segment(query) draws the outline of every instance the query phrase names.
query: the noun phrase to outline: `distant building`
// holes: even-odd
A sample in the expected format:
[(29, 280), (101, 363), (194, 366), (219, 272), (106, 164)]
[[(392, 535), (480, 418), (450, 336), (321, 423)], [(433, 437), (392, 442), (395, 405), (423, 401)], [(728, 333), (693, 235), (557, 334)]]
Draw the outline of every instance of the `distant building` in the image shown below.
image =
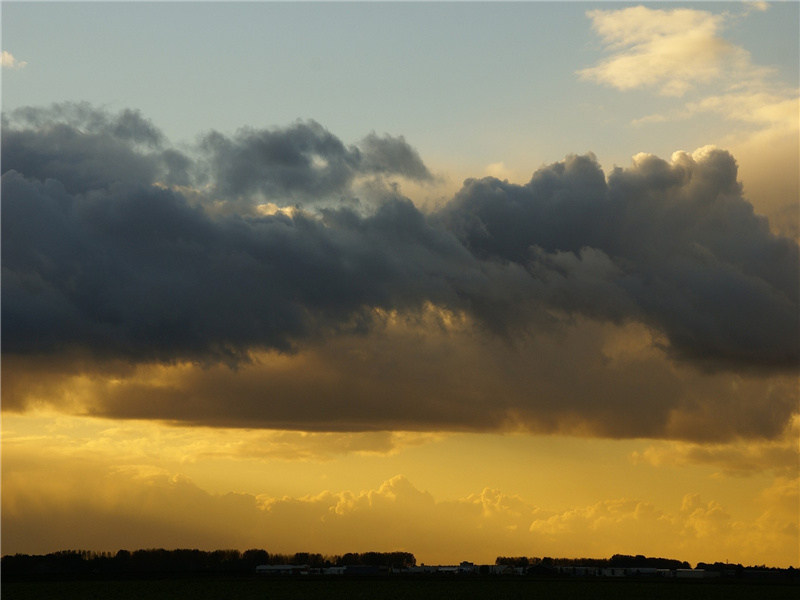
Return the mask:
[(599, 575), (605, 577), (624, 577), (628, 575), (628, 569), (616, 567), (612, 568), (603, 568), (599, 569)]
[(265, 575), (289, 575), (300, 574), (304, 572), (308, 573), (308, 565), (258, 565), (255, 570), (256, 574)]
[(471, 562), (464, 561), (459, 564), (458, 570), (458, 574), (473, 574), (478, 572), (478, 568)]
[(510, 565), (491, 565), (490, 573), (494, 575), (512, 575), (516, 573), (515, 569)]
[(348, 565), (344, 567), (344, 575), (378, 575), (382, 573), (388, 573), (388, 568), (368, 565)]
[(686, 578), (699, 579), (705, 577), (705, 570), (701, 569), (675, 569), (675, 577), (680, 578)]

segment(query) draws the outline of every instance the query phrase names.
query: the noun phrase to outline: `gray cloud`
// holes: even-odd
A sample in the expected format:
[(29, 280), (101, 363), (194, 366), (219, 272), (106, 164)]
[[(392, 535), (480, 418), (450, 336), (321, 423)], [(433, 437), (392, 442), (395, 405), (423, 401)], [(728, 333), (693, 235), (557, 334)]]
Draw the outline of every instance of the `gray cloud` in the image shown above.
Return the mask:
[(2, 145), (2, 171), (18, 171), (29, 178), (41, 181), (52, 179), (60, 182), (69, 193), (83, 193), (121, 183), (138, 183), (149, 185), (159, 180), (177, 183), (187, 183), (186, 172), (191, 161), (174, 149), (162, 150), (163, 134), (137, 111), (125, 110), (116, 115), (94, 109), (85, 103), (65, 103), (46, 108), (22, 108), (3, 116)]
[(213, 131), (202, 138), (201, 148), (209, 156), (208, 169), (222, 196), (247, 196), (259, 192), (268, 197), (303, 202), (324, 200), (347, 192), (355, 177), (365, 175), (401, 176), (411, 180), (424, 182), (433, 180), (432, 176), (415, 150), (406, 143), (403, 137), (368, 135), (361, 142), (360, 146), (347, 146), (315, 121), (299, 121), (286, 128), (269, 130), (241, 129), (232, 137)]
[(267, 130), (241, 129), (233, 138), (213, 131), (204, 137), (201, 146), (210, 156), (210, 172), (222, 195), (245, 195), (260, 191), (269, 196), (311, 196), (343, 192), (351, 181), (360, 156), (356, 148), (349, 148), (315, 121), (297, 123), (285, 129), (271, 131)]
[[(74, 354), (97, 364), (120, 360), (135, 364), (196, 362), (211, 370), (174, 389), (123, 386), (92, 408), (97, 414), (325, 430), (526, 428), (545, 431), (588, 431), (613, 437), (642, 435), (700, 439), (734, 435), (777, 436), (796, 407), (796, 393), (768, 383), (794, 373), (798, 365), (798, 246), (791, 240), (774, 236), (742, 195), (733, 158), (721, 149), (674, 155), (672, 162), (645, 155), (605, 176), (593, 155), (571, 157), (538, 170), (527, 185), (517, 185), (491, 178), (470, 181), (439, 211), (426, 215), (389, 185), (373, 184), (370, 201), (354, 208), (325, 202), (310, 210), (316, 198), (353, 194), (357, 177), (430, 179), (430, 171), (404, 139), (370, 134), (356, 146), (347, 146), (315, 122), (300, 122), (283, 129), (205, 135), (195, 156), (169, 148), (157, 129), (132, 110), (112, 116), (81, 105), (15, 112), (3, 121), (2, 319), (4, 356), (28, 365)], [(652, 356), (615, 363), (607, 357), (603, 333), (588, 333), (587, 323), (619, 328), (642, 323), (650, 330)], [(318, 377), (301, 368), (242, 375), (255, 352), (300, 352), (317, 366)], [(265, 215), (251, 209), (216, 212), (210, 207), (258, 193), (273, 202), (303, 197), (308, 207)], [(728, 402), (731, 413), (722, 423), (714, 411), (725, 412), (725, 383), (715, 375), (749, 372), (763, 378), (760, 385)], [(4, 407), (24, 407), (26, 376), (4, 371)], [(467, 320), (458, 336), (428, 321), (432, 305)], [(681, 369), (700, 366), (707, 374), (705, 400), (697, 395), (695, 376), (675, 372), (665, 356)], [(397, 315), (430, 337), (391, 333)]]
[(423, 181), (432, 181), (434, 178), (414, 148), (407, 144), (403, 136), (395, 138), (389, 135), (379, 136), (373, 132), (364, 138), (360, 145), (363, 158), (361, 166), (364, 172), (392, 175), (401, 175), (412, 180)]
[(66, 102), (54, 104), (49, 107), (22, 107), (11, 112), (8, 118), (13, 122), (39, 130), (47, 128), (55, 124), (61, 124), (81, 131), (85, 134), (102, 135), (151, 147), (159, 147), (164, 140), (163, 133), (148, 120), (144, 118), (138, 110), (125, 109), (113, 116), (106, 111), (97, 109), (87, 102)]
[[(386, 187), (377, 208), (366, 216), (346, 208), (294, 214), (210, 216), (201, 206), (191, 205), (181, 193), (152, 184), (160, 166), (178, 161), (178, 168), (186, 167), (182, 156), (163, 151), (157, 156), (141, 152), (110, 133), (92, 136), (89, 145), (66, 143), (55, 147), (54, 157), (42, 156), (58, 127), (68, 128), (70, 140), (82, 141), (87, 135), (66, 125), (46, 122), (40, 128), (12, 129), (2, 138), (9, 168), (3, 174), (4, 351), (55, 351), (78, 347), (145, 360), (241, 358), (250, 346), (290, 350), (293, 340), (319, 335), (323, 331), (366, 327), (373, 309), (414, 310), (429, 302), (461, 307), (473, 295), (477, 306), (506, 304), (525, 292), (503, 282), (525, 272), (477, 262), (451, 234), (431, 226), (410, 201)], [(222, 151), (220, 173), (232, 172), (231, 181), (260, 181), (257, 170), (264, 168), (265, 180), (299, 186), (309, 193), (342, 185), (350, 174), (313, 177), (306, 150), (324, 153), (330, 164), (345, 165), (353, 153), (316, 124), (298, 124), (278, 133), (241, 133), (237, 149)], [(509, 290), (510, 297), (476, 298), (490, 281)], [(246, 176), (231, 167), (230, 161), (253, 165), (255, 171)], [(287, 164), (298, 167), (290, 175), (280, 174)], [(67, 167), (77, 164), (82, 168), (80, 178)], [(207, 140), (227, 141), (214, 133)], [(395, 144), (384, 137), (376, 145)], [(21, 136), (29, 140), (27, 144), (15, 143)], [(114, 181), (117, 169), (124, 173)]]
[(434, 219), (456, 235), (478, 258), (524, 264), (536, 281), (544, 284), (548, 303), (583, 314), (617, 321), (629, 317), (643, 320), (668, 336), (670, 351), (682, 358), (747, 366), (796, 367), (800, 342), (798, 316), (798, 247), (792, 240), (771, 235), (766, 218), (755, 215), (751, 206), (742, 196), (734, 158), (723, 150), (707, 150), (694, 157), (681, 153), (670, 163), (653, 156), (640, 157), (630, 169), (614, 168), (607, 181), (593, 156), (573, 156), (537, 171), (527, 185), (517, 185), (491, 178), (466, 181), (463, 189)]
[(426, 302), (466, 308), (466, 297), (475, 296), (492, 281), (509, 290), (510, 297), (480, 298), (480, 306), (493, 313), (524, 292), (508, 280), (516, 271), (477, 264), (452, 235), (431, 227), (408, 199), (388, 197), (372, 216), (363, 217), (347, 209), (327, 211), (322, 218), (294, 215), (209, 217), (201, 208), (190, 206), (179, 193), (157, 187), (123, 183), (73, 196), (57, 180), (36, 181), (10, 170), (3, 175), (3, 281), (4, 351), (56, 351), (77, 347), (143, 360), (212, 360), (241, 358), (250, 346), (290, 350), (293, 340), (316, 336), (328, 330), (348, 330), (367, 327), (374, 308), (389, 310), (417, 310)]

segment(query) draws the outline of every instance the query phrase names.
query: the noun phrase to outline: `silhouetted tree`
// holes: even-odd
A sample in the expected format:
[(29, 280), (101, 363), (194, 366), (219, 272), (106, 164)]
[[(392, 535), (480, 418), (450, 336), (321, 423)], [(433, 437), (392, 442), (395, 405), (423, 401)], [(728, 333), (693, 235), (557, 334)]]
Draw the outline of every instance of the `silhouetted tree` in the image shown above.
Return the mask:
[(261, 565), (265, 565), (269, 563), (269, 555), (264, 549), (249, 549), (242, 553), (241, 563), (243, 568), (247, 570), (252, 570)]

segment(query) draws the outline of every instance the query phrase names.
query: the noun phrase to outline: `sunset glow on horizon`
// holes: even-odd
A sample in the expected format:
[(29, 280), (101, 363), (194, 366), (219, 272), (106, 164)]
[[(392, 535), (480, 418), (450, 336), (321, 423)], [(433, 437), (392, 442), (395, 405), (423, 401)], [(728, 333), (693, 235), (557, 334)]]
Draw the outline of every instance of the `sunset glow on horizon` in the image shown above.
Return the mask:
[(412, 552), (420, 564), (494, 563), (496, 556), (605, 557), (638, 554), (697, 562), (800, 567), (800, 20), (799, 3), (271, 3), (2, 3), (2, 554), (150, 548), (264, 549), (272, 553)]

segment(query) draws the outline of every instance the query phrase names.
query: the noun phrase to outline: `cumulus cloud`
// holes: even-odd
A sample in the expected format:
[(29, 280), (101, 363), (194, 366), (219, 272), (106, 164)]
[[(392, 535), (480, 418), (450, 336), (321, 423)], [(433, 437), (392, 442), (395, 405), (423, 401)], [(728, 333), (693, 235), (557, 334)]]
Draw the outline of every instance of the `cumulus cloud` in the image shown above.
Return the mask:
[(85, 193), (107, 188), (113, 184), (136, 184), (151, 185), (159, 180), (170, 181), (181, 178), (180, 171), (185, 170), (190, 160), (173, 149), (161, 149), (164, 135), (137, 110), (124, 110), (115, 115), (94, 108), (87, 103), (63, 103), (48, 108), (25, 107), (3, 115), (2, 147), (3, 157), (3, 173), (16, 171), (35, 181), (57, 183), (69, 193)]
[(3, 50), (0, 58), (0, 62), (3, 68), (12, 69), (21, 69), (27, 66), (27, 62), (17, 60), (10, 52)]
[(379, 136), (373, 132), (362, 140), (360, 146), (363, 158), (361, 169), (367, 173), (384, 173), (390, 175), (402, 175), (412, 180), (423, 181), (432, 181), (434, 178), (415, 149), (408, 144), (403, 136), (397, 138), (387, 135)]
[[(452, 202), (436, 216), (476, 257), (526, 266), (550, 305), (614, 321), (634, 317), (650, 323), (669, 337), (671, 353), (699, 359), (739, 361), (738, 355), (750, 364), (756, 345), (773, 361), (783, 353), (787, 366), (796, 362), (797, 273), (797, 245), (771, 235), (764, 219), (755, 215), (750, 204), (742, 198), (733, 157), (718, 149), (704, 148), (691, 155), (679, 151), (669, 162), (650, 155), (638, 155), (629, 169), (615, 168), (607, 180), (593, 156), (574, 156), (536, 172), (528, 185), (516, 185), (494, 179), (468, 180)], [(778, 313), (783, 324), (763, 322), (759, 331), (771, 331), (782, 338), (784, 324), (792, 327), (781, 343), (774, 338), (762, 345), (743, 330), (733, 331), (721, 324), (762, 316), (770, 321)], [(765, 285), (775, 291), (763, 295), (759, 290)], [(773, 269), (783, 262), (780, 275)], [(691, 319), (691, 331), (684, 329)], [(683, 294), (691, 289), (691, 299)]]
[[(798, 365), (798, 245), (773, 234), (743, 195), (733, 156), (711, 146), (664, 159), (641, 153), (630, 166), (604, 173), (593, 155), (573, 156), (539, 169), (526, 185), (491, 178), (469, 179), (451, 201), (433, 212), (423, 212), (400, 193), (394, 177), (427, 181), (431, 172), (402, 137), (371, 135), (349, 146), (315, 122), (300, 122), (283, 129), (241, 130), (232, 136), (211, 132), (195, 150), (174, 151), (154, 126), (134, 110), (111, 115), (83, 104), (16, 111), (3, 121), (3, 363), (20, 366), (16, 373), (4, 367), (4, 408), (21, 410), (42, 398), (66, 407), (80, 397), (83, 409), (94, 414), (326, 431), (405, 429), (522, 429), (580, 432), (617, 437), (649, 435), (692, 439), (779, 434), (796, 406), (796, 391), (784, 383)], [(609, 359), (608, 339), (630, 335), (647, 340), (637, 354)], [(734, 373), (756, 377), (726, 397), (724, 379)], [(75, 373), (97, 373), (97, 381), (75, 380)], [(122, 385), (108, 386), (110, 373)], [(339, 194), (353, 202), (330, 201)]]
[(208, 133), (201, 142), (201, 147), (209, 157), (208, 170), (222, 196), (248, 196), (258, 191), (266, 197), (305, 202), (322, 200), (346, 193), (356, 177), (370, 175), (402, 176), (413, 181), (431, 181), (433, 177), (415, 150), (408, 145), (402, 137), (368, 135), (357, 145), (347, 146), (315, 121), (299, 121), (287, 128), (271, 130), (242, 129), (231, 137), (215, 132)]

